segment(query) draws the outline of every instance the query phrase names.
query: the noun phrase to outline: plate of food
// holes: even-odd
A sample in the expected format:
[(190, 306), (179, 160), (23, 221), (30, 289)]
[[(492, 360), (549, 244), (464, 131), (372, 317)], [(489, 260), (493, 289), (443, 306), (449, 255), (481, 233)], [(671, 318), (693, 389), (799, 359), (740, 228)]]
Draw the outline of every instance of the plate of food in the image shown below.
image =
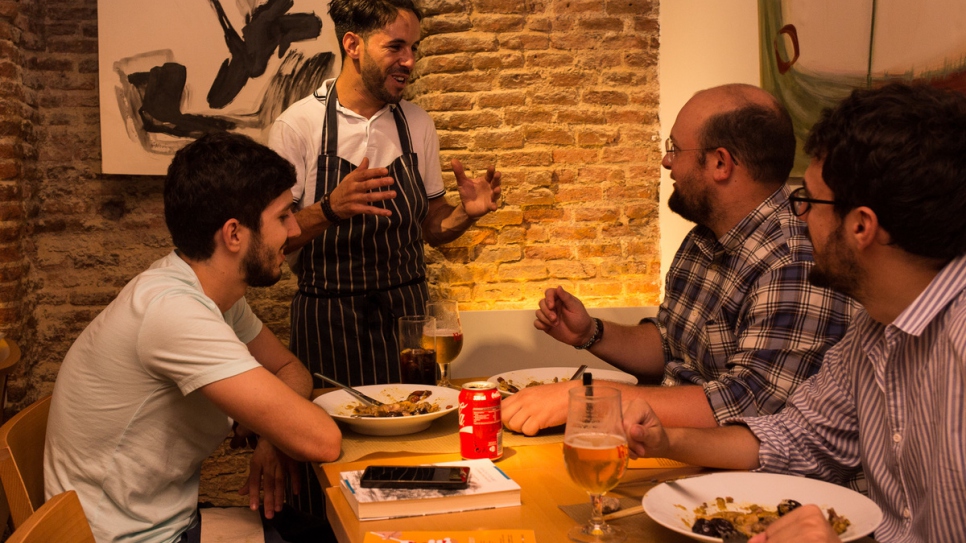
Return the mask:
[[(503, 396), (509, 396), (524, 388), (545, 384), (569, 381), (578, 368), (574, 367), (545, 367), (510, 371), (492, 376), (486, 380), (496, 383)], [(594, 380), (606, 380), (630, 384), (637, 384), (637, 378), (625, 372), (593, 368), (588, 368), (585, 372), (593, 374)]]
[(882, 513), (878, 506), (865, 496), (845, 487), (799, 476), (744, 472), (722, 472), (665, 482), (656, 486), (645, 494), (642, 500), (643, 509), (653, 520), (670, 529), (700, 541), (720, 542), (726, 531), (733, 529), (749, 536), (764, 530), (767, 525), (779, 516), (779, 507), (783, 512), (803, 504), (814, 504), (822, 509), (844, 542), (853, 541), (870, 534), (882, 521)]
[(457, 409), (459, 391), (450, 388), (421, 385), (398, 384), (357, 386), (353, 388), (386, 405), (379, 407), (368, 407), (342, 389), (320, 395), (313, 401), (324, 409), (336, 420), (345, 424), (355, 432), (368, 435), (385, 436), (412, 434), (426, 429), (435, 420)]

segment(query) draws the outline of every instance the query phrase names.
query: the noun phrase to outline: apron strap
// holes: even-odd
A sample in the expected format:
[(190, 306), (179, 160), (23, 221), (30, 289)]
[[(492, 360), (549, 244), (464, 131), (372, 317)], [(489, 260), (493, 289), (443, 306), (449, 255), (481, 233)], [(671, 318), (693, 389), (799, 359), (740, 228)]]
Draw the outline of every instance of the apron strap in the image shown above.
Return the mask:
[(325, 102), (326, 106), (325, 121), (323, 127), (323, 131), (321, 140), (323, 145), (322, 154), (333, 158), (337, 157), (338, 145), (338, 128), (337, 111), (335, 106), (337, 99), (336, 85), (334, 81), (330, 86)]
[(401, 146), (402, 155), (408, 155), (412, 153), (411, 139), (408, 122), (402, 110), (402, 107), (396, 104), (391, 106), (391, 107)]

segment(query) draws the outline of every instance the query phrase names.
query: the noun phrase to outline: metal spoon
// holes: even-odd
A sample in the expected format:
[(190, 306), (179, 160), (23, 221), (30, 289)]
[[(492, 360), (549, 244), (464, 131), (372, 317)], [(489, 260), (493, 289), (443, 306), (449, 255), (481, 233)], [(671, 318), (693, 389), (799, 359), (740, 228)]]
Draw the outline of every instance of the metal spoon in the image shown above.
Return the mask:
[(339, 387), (365, 404), (371, 406), (382, 406), (383, 403), (370, 397), (355, 389), (323, 375), (320, 373), (314, 373), (313, 375), (324, 381), (328, 382)]

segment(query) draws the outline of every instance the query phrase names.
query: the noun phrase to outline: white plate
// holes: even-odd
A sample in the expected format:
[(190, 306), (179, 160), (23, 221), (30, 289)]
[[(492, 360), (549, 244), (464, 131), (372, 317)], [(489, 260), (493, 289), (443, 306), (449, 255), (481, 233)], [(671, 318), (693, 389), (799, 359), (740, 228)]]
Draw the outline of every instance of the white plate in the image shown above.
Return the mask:
[(840, 536), (844, 542), (856, 540), (871, 533), (882, 521), (882, 513), (878, 506), (868, 498), (847, 488), (829, 483), (797, 476), (763, 473), (737, 472), (721, 472), (657, 485), (643, 496), (642, 502), (645, 512), (661, 525), (699, 541), (720, 542), (720, 539), (696, 534), (690, 530), (695, 518), (694, 509), (705, 502), (713, 504), (717, 497), (733, 497), (735, 509), (754, 503), (773, 510), (782, 499), (792, 499), (804, 504), (816, 504), (824, 511), (831, 508), (851, 522), (849, 529)]
[[(555, 377), (560, 381), (567, 381), (577, 371), (578, 367), (545, 367), (510, 371), (492, 376), (486, 380), (498, 384), (497, 377), (512, 383), (522, 389), (527, 384), (533, 381), (539, 381), (545, 383), (551, 383)], [(630, 384), (637, 384), (637, 378), (630, 374), (619, 371), (593, 368), (587, 368), (586, 373), (592, 373), (594, 380), (607, 380)], [(501, 389), (501, 394), (508, 396), (514, 394)]]
[(352, 411), (360, 402), (345, 391), (339, 390), (320, 395), (313, 401), (327, 411), (335, 420), (345, 423), (354, 431), (365, 435), (387, 436), (411, 434), (424, 430), (435, 420), (457, 409), (459, 392), (451, 388), (421, 385), (398, 384), (372, 385), (353, 387), (364, 394), (385, 403), (405, 400), (411, 392), (418, 390), (428, 390), (433, 393), (426, 401), (437, 404), (440, 408), (437, 412), (406, 417), (360, 417), (351, 415)]

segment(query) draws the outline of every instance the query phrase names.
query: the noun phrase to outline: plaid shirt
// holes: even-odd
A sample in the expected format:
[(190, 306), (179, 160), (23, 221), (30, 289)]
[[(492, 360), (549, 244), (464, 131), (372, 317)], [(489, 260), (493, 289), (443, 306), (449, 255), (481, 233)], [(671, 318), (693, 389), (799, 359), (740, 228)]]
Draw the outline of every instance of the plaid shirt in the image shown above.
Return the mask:
[(785, 184), (719, 240), (710, 229), (699, 225), (690, 231), (676, 255), (666, 279), (666, 294), (656, 319), (652, 319), (662, 334), (666, 361), (663, 385), (702, 384), (717, 422), (734, 417), (770, 414), (780, 410), (793, 390), (818, 370), (825, 351), (845, 334), (853, 307), (849, 297), (810, 285), (806, 279), (812, 264), (812, 248), (805, 232), (805, 224), (792, 214), (788, 200), (789, 189)]
[(966, 321), (966, 255), (949, 263), (891, 325), (882, 325), (861, 311), (843, 340), (827, 352), (821, 372), (799, 388), (779, 415), (744, 420), (761, 442), (759, 457), (761, 470), (811, 476), (842, 484), (861, 467), (867, 480), (870, 498), (883, 510), (883, 520), (874, 533), (879, 542), (966, 542)]

